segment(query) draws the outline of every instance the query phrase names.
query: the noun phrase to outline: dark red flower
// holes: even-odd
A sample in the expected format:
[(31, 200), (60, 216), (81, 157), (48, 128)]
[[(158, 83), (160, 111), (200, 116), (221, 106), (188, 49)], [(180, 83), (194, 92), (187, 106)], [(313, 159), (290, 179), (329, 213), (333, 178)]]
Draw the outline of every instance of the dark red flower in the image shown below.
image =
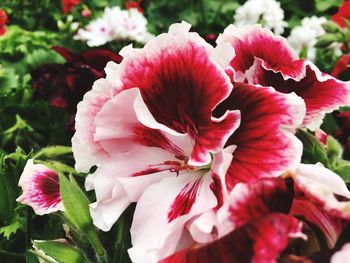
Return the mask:
[(336, 78), (340, 78), (341, 74), (347, 71), (348, 67), (348, 66), (350, 63), (350, 53), (349, 53), (340, 57), (336, 64), (335, 65), (331, 74), (332, 76)]
[(32, 87), (35, 89), (34, 98), (41, 98), (48, 101), (50, 105), (61, 108), (65, 108), (75, 112), (77, 103), (81, 100), (86, 92), (90, 90), (94, 81), (105, 76), (105, 74), (103, 70), (108, 61), (120, 62), (122, 58), (113, 52), (106, 50), (90, 50), (79, 53), (75, 53), (68, 49), (61, 47), (54, 47), (52, 48), (68, 61), (64, 64), (45, 64), (32, 71)]
[(80, 3), (80, 0), (61, 0), (62, 2), (62, 12), (65, 14), (67, 14), (71, 12), (74, 7)]
[(128, 9), (136, 8), (139, 12), (143, 14), (144, 12), (142, 8), (141, 7), (141, 2), (143, 1), (139, 0), (137, 1), (129, 1), (125, 2), (125, 8)]
[(0, 36), (4, 35), (6, 33), (6, 29), (5, 24), (7, 23), (8, 19), (8, 17), (5, 11), (1, 9), (0, 10)]
[(337, 13), (332, 16), (332, 20), (340, 26), (342, 27), (346, 27), (346, 25), (345, 20), (349, 20), (350, 18), (350, 1), (346, 0), (345, 0), (342, 5), (343, 6), (340, 6)]

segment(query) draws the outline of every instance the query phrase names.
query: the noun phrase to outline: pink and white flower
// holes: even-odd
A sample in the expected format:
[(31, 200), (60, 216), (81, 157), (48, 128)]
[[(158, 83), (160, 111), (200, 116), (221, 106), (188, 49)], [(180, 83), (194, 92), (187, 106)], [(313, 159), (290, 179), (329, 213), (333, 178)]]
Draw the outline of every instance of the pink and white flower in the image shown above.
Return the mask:
[(306, 115), (303, 121), (303, 125), (311, 129), (318, 128), (321, 123), (325, 113), (330, 112), (337, 109), (341, 106), (349, 104), (349, 82), (342, 82), (320, 71), (315, 65), (308, 61), (303, 60), (299, 60), (297, 56), (284, 38), (278, 36), (274, 36), (270, 30), (263, 29), (259, 26), (246, 26), (237, 28), (230, 24), (225, 30), (223, 34), (219, 36), (217, 43), (229, 42), (234, 47), (236, 55), (232, 60), (230, 64), (234, 71), (232, 78), (235, 81), (242, 81), (251, 84), (259, 84), (263, 86), (270, 86), (279, 92), (284, 93), (294, 92), (305, 100), (306, 108)]
[(32, 207), (37, 215), (42, 215), (47, 214), (61, 210), (63, 210), (63, 205), (61, 201), (61, 197), (59, 187), (59, 180), (57, 172), (49, 168), (42, 164), (34, 164), (33, 159), (29, 159), (23, 171), (19, 181), (19, 185), (23, 191), (22, 195), (18, 197), (16, 201), (21, 203)]
[[(72, 139), (73, 149), (77, 169), (86, 172), (96, 164), (98, 169), (86, 179), (86, 189), (95, 189), (97, 201), (90, 208), (95, 225), (107, 232), (131, 202), (138, 202), (131, 229), (133, 246), (129, 253), (134, 262), (153, 262), (165, 257), (187, 244), (186, 233), (195, 241), (208, 241), (214, 238), (216, 215), (223, 202), (225, 192), (239, 182), (250, 182), (262, 177), (278, 176), (282, 171), (295, 168), (300, 161), (302, 149), (301, 142), (289, 131), (301, 124), (305, 111), (305, 105), (302, 99), (294, 94), (282, 94), (269, 87), (257, 87), (243, 83), (233, 86), (224, 69), (235, 54), (229, 43), (221, 43), (215, 49), (197, 34), (189, 32), (190, 25), (184, 22), (170, 26), (169, 32), (149, 41), (142, 49), (133, 49), (130, 45), (122, 50), (123, 61), (119, 64), (111, 62), (106, 67), (106, 78), (97, 81), (78, 106), (76, 118), (76, 133)], [(263, 154), (269, 146), (272, 150), (267, 154)]]

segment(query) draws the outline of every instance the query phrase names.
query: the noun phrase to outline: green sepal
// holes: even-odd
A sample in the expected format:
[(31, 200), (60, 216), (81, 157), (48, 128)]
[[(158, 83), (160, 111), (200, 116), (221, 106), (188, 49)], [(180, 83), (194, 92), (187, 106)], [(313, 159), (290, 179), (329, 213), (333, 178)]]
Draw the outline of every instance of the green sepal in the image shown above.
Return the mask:
[(61, 263), (88, 263), (90, 262), (84, 255), (80, 250), (70, 245), (62, 243), (63, 242), (53, 241), (34, 241), (34, 247), (44, 252), (45, 254)]

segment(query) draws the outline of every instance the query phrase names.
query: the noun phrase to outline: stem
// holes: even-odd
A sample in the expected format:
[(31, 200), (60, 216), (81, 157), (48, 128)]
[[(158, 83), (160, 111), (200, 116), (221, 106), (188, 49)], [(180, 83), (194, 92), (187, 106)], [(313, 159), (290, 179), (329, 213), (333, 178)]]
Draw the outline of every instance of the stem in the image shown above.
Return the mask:
[(123, 246), (124, 228), (124, 216), (121, 216), (119, 220), (117, 230), (117, 237), (115, 243), (115, 251), (113, 259), (113, 263), (122, 262), (123, 256), (123, 251), (124, 247)]
[(28, 205), (27, 209), (26, 218), (26, 228), (25, 237), (26, 247), (29, 248), (33, 245), (31, 244), (32, 226), (32, 210)]
[(97, 258), (99, 263), (107, 263), (108, 261), (106, 252), (94, 228), (90, 228), (87, 232), (87, 236), (93, 248), (96, 253)]
[(11, 252), (0, 249), (0, 254), (1, 254), (12, 257), (19, 258), (25, 258), (25, 255), (20, 253)]

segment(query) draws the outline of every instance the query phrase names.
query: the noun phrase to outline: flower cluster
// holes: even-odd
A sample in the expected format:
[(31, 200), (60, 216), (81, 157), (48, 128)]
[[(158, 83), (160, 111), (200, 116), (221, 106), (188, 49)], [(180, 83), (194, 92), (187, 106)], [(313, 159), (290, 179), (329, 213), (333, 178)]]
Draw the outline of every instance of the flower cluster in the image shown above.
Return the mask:
[(275, 0), (248, 0), (245, 4), (237, 8), (235, 15), (234, 14), (235, 25), (239, 26), (244, 25), (250, 25), (258, 23), (262, 24), (266, 28), (270, 29), (276, 34), (281, 34), (284, 32), (284, 28), (288, 25), (284, 20), (284, 11), (280, 8), (280, 3)]
[[(288, 238), (304, 237), (298, 218), (303, 217), (320, 227), (331, 248), (350, 216), (347, 210), (348, 202), (341, 202), (336, 196), (349, 200), (350, 194), (341, 178), (322, 166), (301, 164), (302, 144), (293, 133), (297, 127), (318, 128), (325, 113), (332, 111), (349, 102), (349, 85), (323, 73), (312, 63), (298, 58), (284, 39), (257, 25), (238, 27), (231, 25), (220, 35), (215, 49), (196, 33), (189, 32), (190, 25), (184, 22), (170, 26), (169, 33), (160, 34), (139, 50), (128, 46), (120, 51), (123, 61), (119, 64), (109, 62), (105, 69), (107, 78), (99, 79), (78, 105), (76, 120), (76, 132), (72, 140), (73, 151), (77, 171), (88, 172), (92, 166), (97, 166), (96, 171), (87, 177), (85, 185), (87, 190), (95, 190), (97, 201), (89, 206), (95, 226), (107, 232), (131, 202), (137, 202), (131, 229), (132, 245), (129, 254), (133, 262), (185, 262), (189, 258), (194, 258), (196, 262), (212, 262), (221, 257), (234, 262), (244, 255), (254, 262), (272, 262), (288, 245)], [(273, 244), (275, 248), (265, 253), (263, 249)], [(324, 213), (326, 217), (323, 221), (315, 215)]]
[(316, 57), (316, 50), (315, 45), (317, 41), (317, 37), (318, 37), (326, 33), (322, 26), (327, 20), (325, 17), (318, 17), (314, 16), (312, 17), (307, 17), (301, 20), (301, 25), (293, 28), (289, 37), (288, 36), (288, 41), (291, 46), (296, 52), (300, 52), (306, 50), (306, 56), (309, 60), (314, 61)]
[(122, 10), (117, 6), (112, 8), (106, 7), (102, 17), (92, 21), (85, 29), (79, 29), (75, 37), (75, 39), (86, 41), (89, 46), (100, 46), (114, 40), (130, 40), (145, 43), (154, 36), (147, 31), (147, 20), (137, 8), (131, 8), (127, 10)]

